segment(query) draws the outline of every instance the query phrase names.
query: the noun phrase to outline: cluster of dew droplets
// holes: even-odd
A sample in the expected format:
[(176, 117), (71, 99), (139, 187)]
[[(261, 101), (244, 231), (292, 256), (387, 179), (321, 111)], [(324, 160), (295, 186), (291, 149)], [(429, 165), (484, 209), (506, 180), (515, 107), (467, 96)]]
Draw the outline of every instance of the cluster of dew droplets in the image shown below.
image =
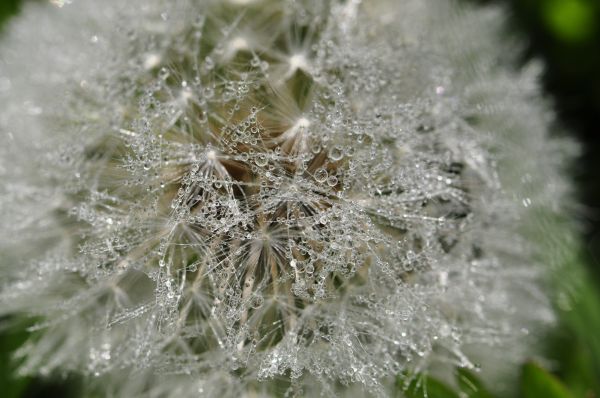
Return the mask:
[[(96, 194), (95, 211), (82, 204), (75, 213), (80, 219), (94, 223), (97, 232), (80, 246), (92, 258), (97, 251), (108, 270), (140, 270), (155, 282), (153, 321), (169, 340), (160, 348), (172, 357), (181, 354), (181, 372), (194, 370), (193, 363), (214, 350), (226, 353), (213, 359), (235, 369), (261, 362), (259, 376), (265, 378), (291, 371), (297, 378), (310, 363), (323, 373), (330, 366), (316, 356), (298, 366), (299, 346), (308, 349), (326, 344), (353, 366), (337, 370), (346, 381), (361, 381), (367, 384), (415, 353), (430, 349), (431, 342), (387, 341), (385, 325), (414, 317), (410, 303), (401, 311), (385, 297), (354, 292), (368, 291), (375, 285), (395, 293), (433, 264), (432, 257), (449, 252), (456, 243), (454, 231), (470, 211), (461, 179), (464, 165), (451, 159), (439, 161), (442, 146), (420, 113), (431, 104), (401, 110), (406, 120), (397, 120), (397, 104), (359, 111), (361, 99), (348, 86), (338, 65), (347, 65), (347, 72), (361, 69), (341, 59), (344, 47), (334, 32), (341, 14), (298, 16), (281, 6), (270, 12), (257, 6), (241, 12), (231, 5), (212, 5), (207, 17), (194, 18), (169, 44), (141, 55), (138, 64), (143, 88), (124, 123), (100, 148), (111, 148), (110, 156), (102, 156), (102, 181), (124, 175), (110, 195)], [(353, 351), (353, 346), (373, 343), (381, 340), (381, 365), (374, 366)], [(365, 79), (365, 101), (374, 99), (384, 86), (376, 68), (366, 64), (366, 72), (375, 82)], [(360, 310), (371, 312), (360, 325), (349, 320)], [(117, 313), (112, 322), (123, 323), (140, 316)], [(275, 28), (268, 30), (257, 26), (267, 17)], [(350, 316), (335, 311), (350, 306)], [(142, 312), (151, 311), (146, 302)]]

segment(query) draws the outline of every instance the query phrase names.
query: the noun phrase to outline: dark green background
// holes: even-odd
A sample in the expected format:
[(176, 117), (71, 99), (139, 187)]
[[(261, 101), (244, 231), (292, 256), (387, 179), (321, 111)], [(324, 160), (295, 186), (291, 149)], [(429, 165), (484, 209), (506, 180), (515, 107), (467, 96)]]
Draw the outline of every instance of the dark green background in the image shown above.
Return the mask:
[[(565, 397), (600, 398), (600, 301), (599, 297), (600, 275), (600, 0), (470, 0), (479, 3), (503, 4), (510, 11), (510, 29), (525, 37), (528, 42), (523, 62), (533, 57), (543, 59), (547, 65), (543, 83), (552, 96), (561, 122), (569, 132), (582, 142), (583, 154), (572, 170), (583, 209), (578, 215), (578, 222), (584, 226), (581, 236), (581, 248), (565, 266), (579, 270), (574, 277), (580, 279), (578, 294), (571, 311), (560, 312), (561, 324), (548, 339), (547, 356), (555, 360), (555, 366), (549, 371), (533, 363), (523, 364), (520, 394), (522, 398), (550, 398)], [(22, 326), (9, 326), (11, 319), (1, 319), (0, 327), (0, 398), (77, 397), (81, 395), (78, 380), (49, 380), (11, 377), (15, 366), (10, 361), (10, 353), (23, 342), (26, 335)], [(456, 373), (462, 396), (473, 398), (493, 398), (474, 375), (463, 369)], [(427, 384), (429, 398), (459, 397), (458, 393), (438, 381), (430, 379)], [(0, 0), (0, 35), (3, 22), (18, 11), (19, 0)], [(406, 393), (410, 397), (423, 397), (423, 391), (415, 385)]]

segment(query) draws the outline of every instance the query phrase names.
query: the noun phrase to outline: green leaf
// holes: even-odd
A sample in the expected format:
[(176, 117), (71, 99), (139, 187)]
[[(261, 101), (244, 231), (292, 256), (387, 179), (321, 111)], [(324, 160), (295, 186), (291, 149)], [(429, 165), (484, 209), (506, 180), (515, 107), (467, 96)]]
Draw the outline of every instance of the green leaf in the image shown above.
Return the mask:
[(585, 258), (575, 250), (571, 250), (575, 253), (570, 256), (565, 255), (564, 264), (556, 274), (557, 280), (555, 284), (557, 291), (556, 307), (560, 323), (554, 334), (553, 349), (550, 358), (558, 363), (556, 374), (575, 396), (600, 396), (600, 339), (597, 334), (600, 329), (600, 292), (594, 279), (585, 268)]
[(577, 42), (582, 41), (592, 36), (595, 28), (594, 11), (592, 2), (585, 0), (549, 0), (544, 2), (543, 6), (543, 16), (546, 23), (554, 34), (560, 39), (571, 42)]
[(1, 0), (0, 3), (0, 25), (11, 15), (16, 13), (20, 2), (19, 0)]
[(25, 341), (27, 334), (24, 330), (20, 330), (16, 331), (3, 331), (0, 335), (0, 390), (3, 398), (19, 398), (31, 380), (27, 378), (19, 378), (15, 377), (15, 364), (12, 360), (11, 354)]
[(423, 375), (419, 376), (414, 376), (407, 387), (399, 377), (397, 384), (398, 388), (403, 392), (405, 398), (459, 398), (459, 395), (450, 387), (444, 383), (430, 376)]
[(522, 398), (574, 398), (564, 385), (554, 376), (535, 363), (529, 362), (524, 365), (522, 369), (521, 390)]
[(472, 398), (493, 398), (493, 396), (485, 387), (480, 379), (476, 375), (476, 374), (469, 370), (464, 368), (458, 368), (456, 371), (456, 380), (459, 386), (461, 391), (465, 397)]

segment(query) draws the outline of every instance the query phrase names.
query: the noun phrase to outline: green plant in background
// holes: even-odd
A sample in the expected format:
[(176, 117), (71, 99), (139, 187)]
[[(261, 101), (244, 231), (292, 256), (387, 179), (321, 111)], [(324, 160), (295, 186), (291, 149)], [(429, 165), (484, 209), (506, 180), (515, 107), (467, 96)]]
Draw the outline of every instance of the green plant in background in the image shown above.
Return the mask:
[(595, 31), (594, 2), (587, 0), (552, 0), (542, 2), (542, 12), (543, 18), (548, 27), (558, 39), (574, 43), (587, 40), (594, 35)]
[(6, 19), (17, 11), (19, 2), (19, 0), (7, 0), (0, 3), (0, 24), (3, 24), (5, 20)]
[[(337, 393), (442, 397), (491, 397), (510, 388), (501, 385), (522, 365), (522, 396), (570, 396), (567, 388), (537, 364), (527, 362), (529, 341), (539, 340), (552, 321), (539, 274), (576, 274), (554, 293), (567, 329), (582, 332), (581, 311), (594, 312), (595, 297), (580, 294), (583, 280), (570, 260), (569, 225), (550, 225), (548, 219), (561, 208), (568, 187), (558, 171), (571, 143), (547, 136), (552, 115), (539, 100), (536, 67), (512, 73), (496, 10), (457, 10), (454, 3), (378, 1), (365, 6), (359, 2), (213, 1), (146, 2), (138, 7), (118, 2), (97, 3), (81, 1), (58, 10), (33, 4), (9, 32), (0, 66), (1, 97), (9, 106), (0, 113), (0, 125), (10, 144), (2, 151), (3, 221), (12, 228), (3, 232), (3, 313), (24, 312), (43, 318), (29, 329), (39, 331), (19, 352), (22, 373), (81, 372), (105, 394), (167, 396)], [(595, 358), (573, 357), (588, 371), (563, 374), (574, 394), (588, 393)], [(24, 259), (33, 244), (39, 251)], [(582, 349), (592, 341), (581, 337)]]
[(25, 389), (30, 380), (26, 378), (15, 378), (16, 367), (12, 358), (12, 354), (25, 342), (27, 335), (26, 330), (21, 330), (15, 331), (14, 329), (8, 332), (3, 328), (2, 333), (0, 336), (0, 384), (4, 395), (10, 398), (19, 397)]

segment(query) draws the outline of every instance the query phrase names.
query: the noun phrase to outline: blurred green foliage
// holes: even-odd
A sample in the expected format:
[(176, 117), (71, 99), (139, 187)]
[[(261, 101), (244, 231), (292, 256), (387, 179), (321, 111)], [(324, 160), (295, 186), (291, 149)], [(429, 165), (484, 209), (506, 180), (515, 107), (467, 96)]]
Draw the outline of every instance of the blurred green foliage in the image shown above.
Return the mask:
[(594, 9), (593, 3), (589, 0), (546, 0), (541, 3), (541, 16), (551, 33), (558, 39), (574, 43), (584, 42), (593, 36), (597, 27), (595, 24)]
[(555, 373), (577, 397), (600, 397), (600, 296), (597, 285), (585, 270), (581, 270), (580, 264), (574, 262), (565, 268), (580, 274), (573, 285), (578, 290), (571, 293), (571, 299), (566, 299), (562, 304), (560, 299), (558, 305), (561, 324), (550, 347), (550, 354), (557, 363)]
[(494, 398), (493, 396), (487, 389), (479, 379), (476, 374), (469, 370), (459, 368), (456, 372), (456, 381), (462, 394), (460, 398)]
[(17, 12), (18, 6), (20, 2), (20, 0), (0, 0), (0, 26), (3, 22), (7, 18), (11, 15)]
[(401, 392), (405, 398), (421, 398), (425, 397), (432, 398), (459, 398), (458, 393), (453, 390), (450, 386), (434, 378), (427, 376), (418, 376), (411, 380), (408, 385), (404, 385), (400, 379), (397, 388), (399, 392)]
[(563, 384), (555, 377), (538, 365), (534, 363), (528, 363), (523, 366), (522, 373), (522, 381), (521, 386), (522, 398), (571, 398), (573, 397)]
[(0, 392), (3, 398), (17, 398), (22, 396), (22, 394), (30, 380), (25, 378), (15, 378), (15, 364), (11, 357), (11, 353), (15, 351), (26, 339), (27, 333), (23, 330), (11, 328), (11, 330), (4, 330), (0, 337)]

